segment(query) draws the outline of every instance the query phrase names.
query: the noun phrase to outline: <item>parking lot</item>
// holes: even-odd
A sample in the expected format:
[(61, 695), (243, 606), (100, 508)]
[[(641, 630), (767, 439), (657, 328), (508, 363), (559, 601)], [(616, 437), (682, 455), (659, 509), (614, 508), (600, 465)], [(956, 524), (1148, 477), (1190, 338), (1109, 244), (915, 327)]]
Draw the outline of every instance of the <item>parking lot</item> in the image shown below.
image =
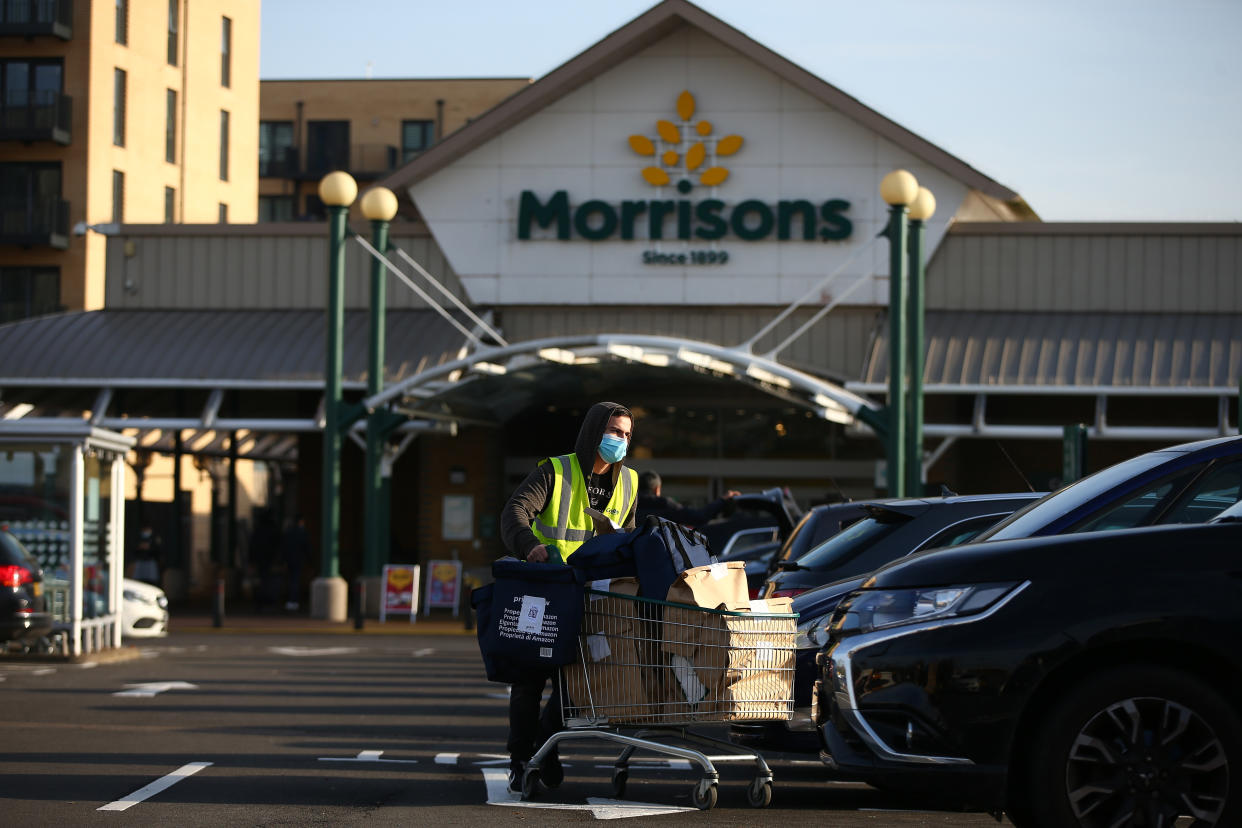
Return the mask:
[(691, 808), (690, 792), (697, 775), (686, 763), (649, 754), (636, 756), (624, 801), (612, 799), (610, 772), (617, 750), (599, 741), (578, 742), (565, 748), (566, 782), (556, 791), (527, 803), (506, 792), (506, 686), (486, 682), (473, 637), (468, 635), (314, 634), (220, 631), (179, 633), (137, 648), (138, 658), (73, 664), (0, 659), (0, 715), (5, 735), (0, 767), (7, 824), (143, 825), (404, 824), (542, 824), (624, 818), (726, 825), (783, 825), (812, 818), (830, 825), (996, 825), (992, 817), (832, 780), (815, 757), (769, 756), (777, 782), (771, 808), (757, 812), (746, 805), (747, 768), (722, 764), (719, 804), (709, 813)]

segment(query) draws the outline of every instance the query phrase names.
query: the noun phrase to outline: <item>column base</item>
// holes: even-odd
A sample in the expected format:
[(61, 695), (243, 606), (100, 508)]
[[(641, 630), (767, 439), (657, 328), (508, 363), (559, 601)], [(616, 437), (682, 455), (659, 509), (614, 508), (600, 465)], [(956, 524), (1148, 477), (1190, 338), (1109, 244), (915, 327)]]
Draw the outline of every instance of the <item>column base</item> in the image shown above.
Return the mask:
[(310, 618), (343, 622), (347, 620), (348, 598), (348, 585), (342, 577), (319, 577), (312, 580), (310, 592)]

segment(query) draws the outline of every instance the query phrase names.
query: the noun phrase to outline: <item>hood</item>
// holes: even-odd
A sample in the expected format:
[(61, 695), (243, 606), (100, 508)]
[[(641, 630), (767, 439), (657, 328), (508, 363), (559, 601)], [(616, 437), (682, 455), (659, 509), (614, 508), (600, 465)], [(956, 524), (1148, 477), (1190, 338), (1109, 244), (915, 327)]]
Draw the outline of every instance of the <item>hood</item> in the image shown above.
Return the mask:
[(163, 595), (164, 591), (159, 587), (140, 581), (135, 580), (128, 578), (123, 578), (122, 585), (124, 591), (131, 592), (149, 601), (155, 601), (157, 597)]
[[(629, 408), (613, 402), (600, 402), (593, 405), (587, 412), (583, 420), (575, 445), (574, 450), (584, 474), (589, 476), (594, 464), (598, 448), (608, 422), (614, 416), (620, 414), (634, 418)], [(612, 476), (614, 481), (617, 479), (623, 461), (612, 466)]]

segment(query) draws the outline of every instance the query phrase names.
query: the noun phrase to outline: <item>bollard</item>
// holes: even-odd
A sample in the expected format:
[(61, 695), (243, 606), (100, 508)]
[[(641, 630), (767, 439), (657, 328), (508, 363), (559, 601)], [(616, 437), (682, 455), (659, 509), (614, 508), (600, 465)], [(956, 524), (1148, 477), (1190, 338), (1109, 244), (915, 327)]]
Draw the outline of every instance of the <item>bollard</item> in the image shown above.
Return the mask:
[(366, 588), (366, 583), (361, 577), (356, 580), (356, 595), (354, 625), (354, 630), (363, 630), (365, 622)]
[(225, 580), (222, 578), (218, 578), (216, 584), (216, 589), (213, 610), (213, 627), (219, 628), (223, 626), (225, 594)]

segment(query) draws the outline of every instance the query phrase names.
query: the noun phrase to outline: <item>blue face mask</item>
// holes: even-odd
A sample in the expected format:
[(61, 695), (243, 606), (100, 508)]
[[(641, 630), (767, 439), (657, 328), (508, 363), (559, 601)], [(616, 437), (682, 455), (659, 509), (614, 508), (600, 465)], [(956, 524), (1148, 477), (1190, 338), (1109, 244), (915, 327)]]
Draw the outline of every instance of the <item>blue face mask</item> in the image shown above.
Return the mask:
[(602, 438), (599, 447), (599, 453), (603, 460), (610, 464), (619, 462), (625, 457), (627, 449), (627, 441), (612, 435), (605, 434)]

